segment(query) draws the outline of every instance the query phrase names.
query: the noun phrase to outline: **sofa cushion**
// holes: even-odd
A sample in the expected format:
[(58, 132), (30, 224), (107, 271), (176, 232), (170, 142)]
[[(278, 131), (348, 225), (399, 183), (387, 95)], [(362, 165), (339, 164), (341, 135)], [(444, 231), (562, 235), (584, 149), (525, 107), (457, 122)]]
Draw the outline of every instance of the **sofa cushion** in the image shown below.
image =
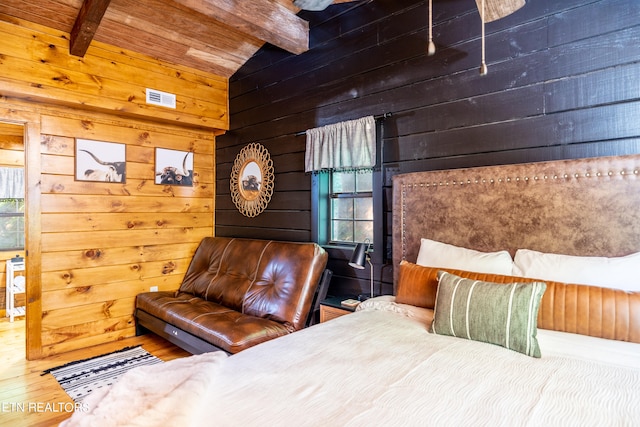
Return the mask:
[(231, 238), (204, 238), (199, 246), (194, 255), (180, 287), (181, 292), (189, 293), (197, 297), (216, 302), (234, 310), (241, 311), (245, 293), (255, 279), (257, 265), (267, 240), (244, 241), (242, 246), (244, 250)]
[(327, 262), (328, 253), (315, 243), (280, 242), (266, 240), (207, 237), (202, 240), (191, 261), (179, 290), (175, 292), (156, 292), (139, 294), (136, 299), (136, 319), (141, 321), (135, 327), (148, 328), (162, 335), (168, 326), (186, 332), (184, 340), (176, 330), (168, 340), (196, 351), (207, 351), (214, 346), (230, 353), (234, 353), (263, 342), (303, 328), (311, 308), (314, 296)]
[(208, 237), (203, 239), (194, 256), (182, 283), (180, 291), (242, 313), (283, 323), (292, 330), (303, 329), (316, 288), (327, 262), (327, 253), (316, 244), (216, 237)]
[(204, 340), (230, 353), (236, 353), (257, 344), (285, 335), (290, 332), (285, 325), (271, 320), (244, 314), (221, 305), (186, 293), (162, 292), (149, 292), (136, 295), (136, 307), (172, 325)]

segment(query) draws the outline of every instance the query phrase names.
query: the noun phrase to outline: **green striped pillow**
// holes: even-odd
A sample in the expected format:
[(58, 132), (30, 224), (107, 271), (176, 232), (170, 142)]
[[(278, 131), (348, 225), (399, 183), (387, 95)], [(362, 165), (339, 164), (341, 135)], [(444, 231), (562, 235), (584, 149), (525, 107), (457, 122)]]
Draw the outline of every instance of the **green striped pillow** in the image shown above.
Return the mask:
[(494, 344), (531, 356), (540, 358), (541, 354), (537, 338), (537, 317), (541, 298), (547, 286), (542, 282), (500, 284), (463, 278), (443, 271), (438, 271), (438, 287), (431, 331), (436, 334), (447, 335)]

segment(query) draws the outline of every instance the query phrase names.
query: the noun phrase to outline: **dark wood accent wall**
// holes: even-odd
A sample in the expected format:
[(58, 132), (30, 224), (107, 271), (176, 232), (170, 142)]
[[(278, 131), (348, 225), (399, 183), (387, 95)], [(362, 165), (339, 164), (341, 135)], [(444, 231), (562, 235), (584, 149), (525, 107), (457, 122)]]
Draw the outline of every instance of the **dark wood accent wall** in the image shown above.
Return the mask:
[[(640, 151), (640, 2), (636, 0), (527, 0), (526, 6), (510, 16), (486, 25), (487, 76), (479, 76), (481, 23), (474, 0), (433, 0), (434, 36), (438, 52), (432, 57), (426, 56), (427, 28), (427, 1), (408, 0), (375, 0), (334, 5), (322, 12), (305, 12), (301, 14), (311, 24), (311, 49), (298, 57), (266, 45), (230, 81), (230, 109), (231, 131), (217, 139), (216, 233), (220, 235), (297, 240), (311, 240), (311, 177), (304, 173), (305, 137), (296, 133), (310, 128), (372, 114), (393, 113), (384, 122), (382, 170), (385, 213), (380, 225), (385, 228), (385, 262), (376, 266), (375, 278), (385, 292), (391, 291), (391, 178), (394, 174), (415, 171), (636, 153)], [(234, 159), (242, 147), (251, 142), (259, 142), (269, 149), (275, 165), (275, 192), (267, 210), (256, 218), (245, 218), (234, 208), (229, 193), (229, 175)], [(368, 289), (366, 269), (358, 279), (346, 264), (347, 251), (331, 250), (330, 266), (334, 271), (332, 293), (349, 293)]]

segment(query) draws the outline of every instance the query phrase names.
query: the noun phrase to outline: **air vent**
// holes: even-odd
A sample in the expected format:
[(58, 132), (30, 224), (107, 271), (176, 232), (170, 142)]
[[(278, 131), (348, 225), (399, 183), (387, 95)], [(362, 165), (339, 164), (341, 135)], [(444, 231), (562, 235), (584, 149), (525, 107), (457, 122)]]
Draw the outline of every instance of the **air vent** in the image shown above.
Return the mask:
[(150, 104), (176, 109), (176, 96), (177, 95), (147, 88), (146, 91), (146, 102)]

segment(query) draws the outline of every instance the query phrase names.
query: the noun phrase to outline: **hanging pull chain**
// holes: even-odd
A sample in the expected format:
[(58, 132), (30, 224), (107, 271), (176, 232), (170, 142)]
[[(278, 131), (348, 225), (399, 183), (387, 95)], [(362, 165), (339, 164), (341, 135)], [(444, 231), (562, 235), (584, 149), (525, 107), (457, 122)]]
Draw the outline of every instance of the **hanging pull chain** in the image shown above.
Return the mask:
[(433, 31), (432, 26), (433, 24), (432, 19), (433, 21), (432, 12), (432, 0), (429, 0), (428, 5), (428, 45), (427, 52), (428, 56), (433, 56), (435, 53), (436, 49), (435, 45), (433, 41)]
[(479, 71), (481, 76), (486, 75), (488, 71), (487, 66), (485, 62), (485, 8), (485, 0), (481, 0), (481, 19), (482, 23), (481, 38), (481, 65)]

